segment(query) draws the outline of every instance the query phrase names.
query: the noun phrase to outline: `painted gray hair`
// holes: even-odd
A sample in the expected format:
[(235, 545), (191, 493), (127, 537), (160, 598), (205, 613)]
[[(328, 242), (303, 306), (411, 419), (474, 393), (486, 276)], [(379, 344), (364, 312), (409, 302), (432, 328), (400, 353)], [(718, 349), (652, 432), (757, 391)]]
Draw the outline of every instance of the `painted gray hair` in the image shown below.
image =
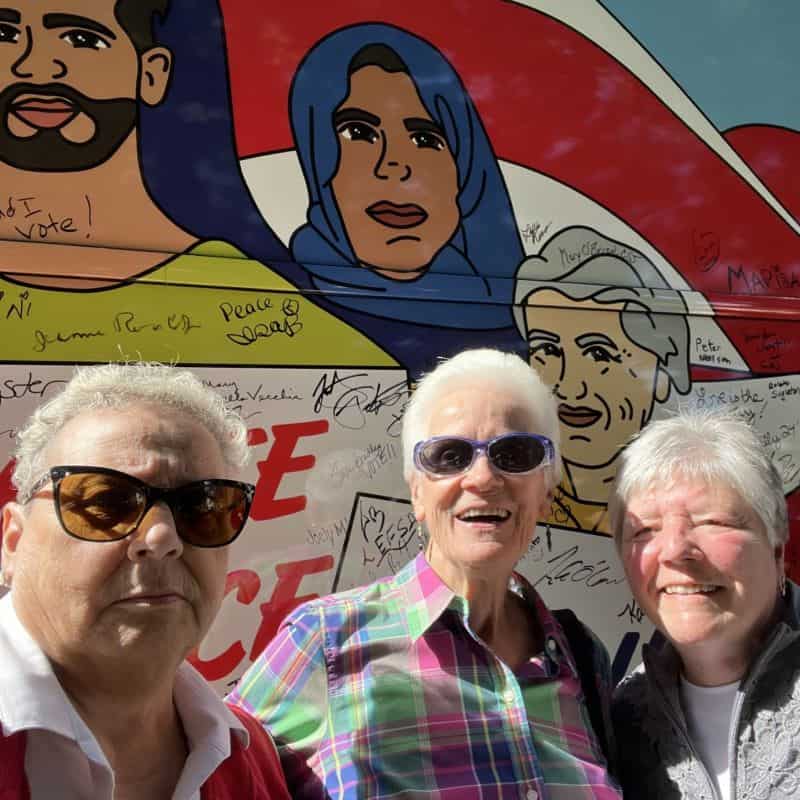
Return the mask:
[(66, 423), (85, 412), (100, 409), (120, 409), (138, 403), (150, 403), (179, 410), (193, 417), (209, 431), (219, 444), (224, 459), (232, 468), (243, 468), (249, 460), (246, 425), (239, 414), (227, 408), (221, 395), (206, 385), (190, 371), (162, 364), (141, 362), (124, 364), (115, 363), (79, 368), (60, 393), (35, 410), (17, 436), (15, 455), (16, 463), (12, 478), (21, 502), (27, 501), (32, 488), (45, 471), (45, 449)]
[(680, 410), (675, 416), (650, 423), (638, 434), (621, 454), (616, 480), (609, 501), (610, 524), (618, 549), (620, 545), (626, 507), (633, 495), (657, 486), (668, 486), (672, 480), (685, 480), (734, 489), (764, 525), (771, 546), (786, 544), (789, 536), (788, 512), (781, 478), (767, 451), (755, 430), (743, 420), (729, 413), (705, 410)]
[(467, 387), (478, 393), (486, 387), (508, 394), (527, 412), (533, 432), (546, 436), (553, 442), (556, 454), (555, 464), (548, 468), (548, 489), (553, 488), (561, 480), (560, 434), (557, 406), (551, 389), (543, 383), (537, 373), (518, 355), (487, 348), (464, 350), (440, 364), (422, 379), (415, 390), (403, 416), (402, 439), (405, 479), (409, 483), (414, 470), (413, 450), (416, 443), (437, 433), (428, 427), (436, 406), (452, 391)]
[(685, 395), (691, 384), (689, 366), (689, 330), (686, 320), (687, 308), (681, 295), (670, 288), (652, 261), (635, 249), (586, 227), (574, 226), (560, 231), (548, 240), (538, 255), (529, 257), (521, 263), (516, 276), (514, 307), (514, 317), (521, 336), (526, 340), (528, 333), (525, 318), (525, 305), (535, 305), (535, 293), (549, 288), (574, 301), (590, 299), (600, 304), (624, 304), (620, 316), (621, 326), (632, 343), (656, 356), (660, 367), (678, 392)]

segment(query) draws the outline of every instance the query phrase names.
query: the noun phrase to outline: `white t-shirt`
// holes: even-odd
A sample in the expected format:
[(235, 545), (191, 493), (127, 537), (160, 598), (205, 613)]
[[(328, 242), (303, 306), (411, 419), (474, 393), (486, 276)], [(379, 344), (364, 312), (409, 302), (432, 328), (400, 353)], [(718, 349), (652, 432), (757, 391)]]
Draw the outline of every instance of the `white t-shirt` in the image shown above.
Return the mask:
[(692, 684), (681, 675), (680, 697), (692, 741), (723, 800), (730, 800), (730, 768), (728, 751), (732, 713), (737, 691), (740, 685), (739, 681), (721, 686), (705, 687)]

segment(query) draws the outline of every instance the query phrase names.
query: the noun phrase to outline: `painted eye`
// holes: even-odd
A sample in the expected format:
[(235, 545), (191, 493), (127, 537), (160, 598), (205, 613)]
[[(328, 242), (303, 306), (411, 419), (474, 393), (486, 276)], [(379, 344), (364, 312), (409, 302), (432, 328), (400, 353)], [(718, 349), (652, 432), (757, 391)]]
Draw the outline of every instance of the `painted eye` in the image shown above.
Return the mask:
[(551, 342), (542, 342), (542, 343), (534, 345), (529, 348), (529, 356), (532, 357), (536, 356), (540, 359), (543, 357), (560, 357), (562, 353), (561, 348)]
[(64, 32), (59, 38), (66, 42), (76, 49), (92, 49), (97, 50), (110, 48), (110, 44), (103, 38), (97, 34), (89, 31), (79, 29), (75, 29)]
[(373, 127), (363, 122), (354, 121), (343, 124), (338, 128), (337, 133), (347, 140), (354, 141), (365, 141), (371, 143), (377, 142), (378, 134)]
[(0, 43), (17, 43), (20, 38), (20, 30), (12, 25), (5, 23), (0, 23)]
[(593, 345), (588, 347), (583, 351), (583, 355), (587, 356), (595, 362), (611, 362), (620, 363), (621, 357), (613, 353), (606, 348), (600, 345)]
[(415, 131), (410, 136), (411, 141), (420, 149), (432, 149), (440, 151), (445, 150), (445, 143), (440, 137), (433, 133), (426, 131)]

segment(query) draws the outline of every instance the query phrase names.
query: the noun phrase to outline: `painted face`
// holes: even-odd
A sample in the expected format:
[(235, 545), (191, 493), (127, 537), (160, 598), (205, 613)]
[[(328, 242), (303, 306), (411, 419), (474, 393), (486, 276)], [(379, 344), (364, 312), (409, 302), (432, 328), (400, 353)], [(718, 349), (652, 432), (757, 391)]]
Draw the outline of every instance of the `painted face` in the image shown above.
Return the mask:
[[(541, 469), (529, 474), (509, 475), (494, 470), (482, 453), (467, 472), (451, 477), (434, 478), (415, 469), (411, 483), (412, 503), (417, 520), (426, 524), (431, 539), (429, 553), (431, 564), (444, 577), (450, 571), (459, 572), (466, 568), (496, 569), (507, 576), (527, 549), (534, 534), (537, 519), (545, 516), (551, 500), (547, 487), (545, 470)], [(487, 440), (507, 432), (522, 431), (536, 433), (526, 411), (504, 393), (471, 388), (454, 391), (444, 396), (429, 420), (428, 436), (457, 435), (479, 440)]]
[(620, 314), (622, 304), (600, 304), (592, 300), (572, 301), (551, 289), (535, 291), (525, 312), (531, 366), (538, 372), (544, 382), (553, 387), (559, 403), (558, 411), (561, 424), (562, 457), (566, 462), (590, 468), (603, 466), (614, 460), (630, 437), (641, 429), (650, 418), (655, 401), (665, 401), (669, 392), (668, 376), (658, 368), (657, 356), (631, 342), (622, 328)]
[(661, 486), (635, 494), (627, 505), (621, 544), (622, 561), (634, 596), (653, 623), (673, 642), (679, 652), (688, 653), (695, 647), (719, 647), (721, 652), (748, 654), (758, 643), (762, 632), (774, 609), (779, 572), (783, 570), (783, 549), (771, 547), (762, 523), (734, 490), (725, 487), (678, 481), (665, 488)]
[(126, 31), (120, 26), (114, 14), (115, 0), (12, 0), (0, 9), (0, 159), (15, 168), (39, 171), (66, 171), (87, 169), (105, 161), (131, 133), (136, 121), (140, 59)]
[[(49, 482), (23, 510), (18, 506), (4, 514), (5, 530), (3, 560), (5, 572), (11, 576), (15, 606), (20, 617), (51, 659), (58, 663), (80, 654), (116, 655), (127, 652), (161, 653), (172, 647), (178, 661), (205, 635), (222, 601), (228, 559), (227, 548), (205, 549), (186, 545), (177, 535), (171, 510), (162, 502), (152, 506), (132, 536), (119, 541), (96, 543), (74, 539), (63, 531), (56, 516)], [(160, 406), (136, 405), (124, 409), (95, 411), (76, 417), (64, 426), (47, 451), (47, 466), (71, 464), (108, 467), (127, 472), (155, 486), (171, 487), (207, 477), (231, 477), (216, 440), (202, 425), (184, 413)], [(13, 535), (16, 525), (21, 533)]]
[(457, 203), (458, 181), (456, 166), (442, 130), (425, 109), (410, 77), (403, 73), (390, 73), (377, 66), (368, 66), (357, 70), (350, 78), (350, 92), (333, 116), (340, 149), (339, 165), (331, 186), (356, 259), (393, 279), (412, 279), (425, 271), (437, 253), (454, 235), (461, 218)]

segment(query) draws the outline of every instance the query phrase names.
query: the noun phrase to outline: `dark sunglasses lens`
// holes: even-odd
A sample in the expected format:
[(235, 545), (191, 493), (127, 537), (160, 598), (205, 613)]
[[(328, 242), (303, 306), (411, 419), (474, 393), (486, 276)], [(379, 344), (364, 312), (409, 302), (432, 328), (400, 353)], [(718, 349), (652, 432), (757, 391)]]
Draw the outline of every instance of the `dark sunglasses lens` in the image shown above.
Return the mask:
[(146, 500), (138, 486), (121, 476), (98, 473), (75, 473), (66, 475), (61, 479), (58, 492), (58, 506), (62, 524), (69, 533), (79, 538), (92, 541), (106, 541), (124, 538), (136, 527)]
[(248, 513), (248, 500), (247, 493), (243, 487), (210, 480), (206, 480), (189, 485), (177, 492), (173, 499), (172, 508), (177, 530), (182, 539), (193, 545), (201, 547), (214, 547), (226, 545), (232, 541), (242, 529), (246, 521)]
[(428, 442), (420, 451), (419, 455), (422, 466), (433, 473), (441, 475), (456, 474), (467, 469), (473, 460), (473, 447), (470, 442), (455, 438), (446, 438)]
[(539, 440), (529, 436), (515, 435), (508, 435), (491, 444), (488, 454), (490, 459), (497, 469), (509, 473), (520, 473), (532, 470), (541, 464), (546, 456), (545, 448)]

